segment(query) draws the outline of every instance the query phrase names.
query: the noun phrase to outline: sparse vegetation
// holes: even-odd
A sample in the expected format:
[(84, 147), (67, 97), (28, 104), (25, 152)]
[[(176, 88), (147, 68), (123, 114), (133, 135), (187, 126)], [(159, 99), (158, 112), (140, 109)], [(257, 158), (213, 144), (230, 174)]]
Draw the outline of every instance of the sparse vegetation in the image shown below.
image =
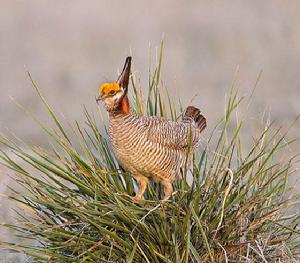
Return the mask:
[[(289, 141), (285, 132), (271, 124), (266, 124), (258, 135), (253, 136), (253, 145), (249, 150), (243, 149), (243, 143), (239, 136), (243, 124), (235, 119), (235, 125), (230, 125), (238, 106), (242, 107), (243, 100), (239, 98), (236, 90), (232, 88), (228, 100), (225, 115), (196, 155), (193, 164), (193, 183), (190, 187), (183, 178), (174, 184), (175, 192), (169, 201), (162, 203), (160, 186), (152, 182), (146, 193), (146, 200), (144, 206), (133, 203), (130, 197), (134, 195), (135, 183), (133, 178), (119, 167), (96, 120), (85, 110), (86, 122), (83, 126), (75, 122), (70, 135), (43, 97), (33, 80), (33, 84), (53, 119), (55, 127), (48, 128), (39, 123), (52, 142), (47, 149), (26, 145), (17, 138), (1, 135), (0, 141), (3, 146), (9, 149), (11, 154), (1, 151), (0, 157), (5, 165), (16, 172), (16, 181), (27, 191), (19, 192), (12, 189), (12, 198), (25, 210), (25, 214), (17, 210), (18, 223), (4, 226), (15, 230), (17, 235), (22, 238), (22, 242), (15, 244), (2, 242), (2, 246), (17, 250), (27, 254), (35, 262), (195, 262), (297, 262), (300, 236), (299, 215), (289, 213), (300, 197), (289, 197), (287, 180), (294, 171), (293, 165), (297, 160), (296, 156), (281, 158), (282, 154), (293, 140)], [(145, 102), (133, 75), (132, 82), (134, 93), (133, 100), (135, 109), (138, 114), (159, 115), (177, 119), (181, 110), (161, 88), (161, 74), (162, 52), (153, 72), (149, 66), (149, 94)], [(31, 166), (36, 172), (28, 172), (25, 167), (20, 166), (17, 159), (21, 159)]]

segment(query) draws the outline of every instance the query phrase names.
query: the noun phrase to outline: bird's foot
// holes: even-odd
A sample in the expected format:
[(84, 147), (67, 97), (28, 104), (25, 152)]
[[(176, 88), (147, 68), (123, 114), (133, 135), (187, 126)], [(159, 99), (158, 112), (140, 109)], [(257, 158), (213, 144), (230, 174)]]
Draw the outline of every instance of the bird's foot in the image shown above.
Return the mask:
[(164, 203), (165, 202), (166, 202), (170, 199), (170, 195), (168, 196), (166, 196), (160, 201)]
[(145, 202), (144, 198), (142, 196), (138, 195), (137, 195), (133, 197), (132, 198), (133, 202), (138, 204), (143, 205)]
[(175, 191), (170, 194), (168, 195), (165, 195), (163, 199), (162, 198), (161, 202), (165, 202), (170, 200), (170, 197), (172, 197), (178, 193), (178, 191)]

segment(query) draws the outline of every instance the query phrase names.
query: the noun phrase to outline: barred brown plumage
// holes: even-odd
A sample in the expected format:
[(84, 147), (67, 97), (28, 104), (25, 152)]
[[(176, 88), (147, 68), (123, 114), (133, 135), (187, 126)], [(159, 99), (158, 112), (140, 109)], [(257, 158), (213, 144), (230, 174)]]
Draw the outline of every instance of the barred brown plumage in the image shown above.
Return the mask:
[(114, 152), (118, 161), (125, 170), (131, 173), (136, 180), (139, 186), (139, 190), (135, 197), (137, 201), (142, 199), (148, 183), (148, 177), (162, 184), (164, 188), (164, 200), (168, 199), (172, 192), (172, 184), (176, 179), (180, 177), (180, 169), (184, 166), (187, 159), (187, 155), (191, 155), (194, 149), (199, 146), (200, 138), (200, 133), (206, 128), (206, 119), (196, 107), (189, 106), (183, 115), (182, 122), (174, 122), (161, 117), (145, 116), (141, 117), (137, 115), (131, 110), (127, 94), (131, 64), (131, 57), (127, 57), (124, 68), (116, 83), (106, 83), (100, 86), (98, 100), (103, 100), (109, 113), (109, 136), (112, 146)]

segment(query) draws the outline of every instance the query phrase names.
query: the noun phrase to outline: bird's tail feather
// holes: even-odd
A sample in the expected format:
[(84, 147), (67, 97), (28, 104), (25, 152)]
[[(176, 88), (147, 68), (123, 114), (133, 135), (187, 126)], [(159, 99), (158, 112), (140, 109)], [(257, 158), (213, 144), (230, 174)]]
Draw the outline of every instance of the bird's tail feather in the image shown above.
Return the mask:
[(190, 121), (194, 122), (196, 126), (200, 131), (201, 133), (206, 127), (206, 119), (201, 113), (199, 109), (193, 106), (188, 106), (183, 116), (183, 121), (186, 122), (190, 122)]

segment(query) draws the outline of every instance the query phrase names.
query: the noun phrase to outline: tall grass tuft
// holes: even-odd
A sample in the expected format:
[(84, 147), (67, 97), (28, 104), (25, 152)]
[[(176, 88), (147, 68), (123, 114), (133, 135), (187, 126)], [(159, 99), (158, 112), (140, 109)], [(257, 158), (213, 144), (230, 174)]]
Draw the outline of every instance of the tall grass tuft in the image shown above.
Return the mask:
[[(15, 181), (23, 187), (22, 191), (12, 190), (11, 197), (23, 210), (16, 210), (17, 223), (2, 225), (14, 230), (21, 241), (16, 244), (2, 241), (1, 246), (16, 250), (26, 254), (35, 262), (187, 262), (279, 262), (296, 262), (298, 257), (300, 232), (299, 223), (299, 215), (292, 213), (294, 204), (299, 202), (299, 197), (289, 198), (288, 179), (293, 172), (297, 157), (283, 158), (292, 140), (287, 140), (287, 134), (272, 124), (266, 124), (258, 135), (245, 135), (253, 137), (253, 145), (248, 149), (244, 149), (241, 137), (242, 123), (234, 119), (238, 107), (242, 108), (244, 101), (240, 99), (236, 90), (232, 87), (227, 103), (225, 115), (206, 141), (195, 155), (193, 163), (193, 181), (190, 187), (183, 178), (174, 184), (174, 193), (169, 201), (161, 203), (162, 191), (158, 185), (152, 182), (146, 193), (145, 205), (134, 204), (130, 197), (134, 195), (136, 185), (134, 179), (118, 165), (103, 132), (103, 127), (98, 127), (94, 116), (84, 109), (86, 122), (83, 126), (75, 122), (71, 131), (65, 128), (66, 124), (61, 122), (47, 103), (29, 74), (33, 85), (54, 122), (54, 126), (49, 128), (39, 123), (51, 142), (47, 149), (27, 145), (18, 138), (1, 135), (0, 140), (3, 147), (0, 153), (1, 162), (16, 173)], [(180, 117), (181, 107), (176, 105), (161, 84), (162, 48), (156, 65), (153, 70), (149, 65), (148, 97), (144, 97), (132, 75), (133, 96), (132, 101), (137, 114), (159, 115), (176, 120)], [(19, 160), (26, 164), (21, 166)], [(236, 125), (229, 125), (234, 121)]]

